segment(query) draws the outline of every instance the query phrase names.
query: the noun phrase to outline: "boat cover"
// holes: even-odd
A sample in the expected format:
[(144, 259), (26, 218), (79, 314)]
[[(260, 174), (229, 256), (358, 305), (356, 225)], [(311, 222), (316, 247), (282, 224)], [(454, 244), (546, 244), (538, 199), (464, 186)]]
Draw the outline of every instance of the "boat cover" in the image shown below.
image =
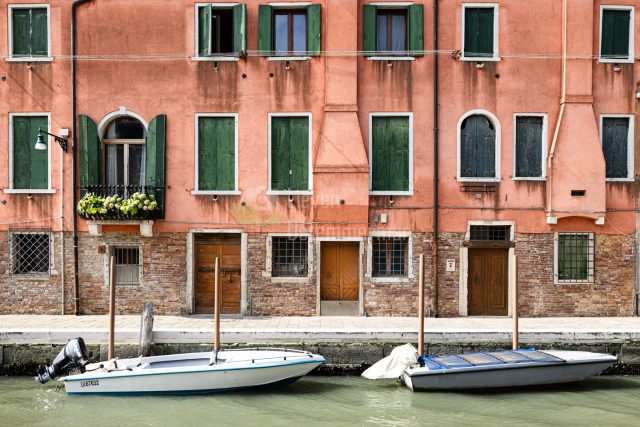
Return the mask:
[(453, 355), (441, 356), (430, 356), (418, 358), (418, 361), (431, 370), (435, 370), (459, 368), (479, 366), (492, 366), (517, 363), (530, 362), (548, 363), (559, 362), (564, 362), (564, 360), (546, 353), (530, 349), (518, 349), (520, 350), (483, 353), (474, 353)]
[(380, 360), (362, 373), (362, 376), (369, 379), (398, 378), (404, 370), (416, 364), (417, 360), (417, 350), (410, 344), (406, 344), (393, 349), (390, 355)]

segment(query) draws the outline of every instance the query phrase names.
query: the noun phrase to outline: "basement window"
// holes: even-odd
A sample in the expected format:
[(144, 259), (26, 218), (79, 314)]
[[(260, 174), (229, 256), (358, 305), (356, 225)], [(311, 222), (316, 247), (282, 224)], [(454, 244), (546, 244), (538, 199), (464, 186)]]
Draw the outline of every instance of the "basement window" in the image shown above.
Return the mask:
[(590, 283), (594, 282), (595, 250), (594, 233), (557, 233), (555, 237), (555, 283)]
[(372, 274), (373, 277), (407, 277), (408, 267), (408, 237), (372, 237), (372, 259), (373, 263)]
[(272, 239), (272, 277), (308, 277), (308, 237), (298, 236), (274, 236)]
[(18, 232), (9, 232), (10, 268), (11, 273), (17, 275), (47, 275), (50, 273), (51, 255), (51, 237), (49, 232), (43, 232), (22, 231)]
[(114, 247), (112, 253), (115, 258), (115, 285), (139, 285), (140, 261), (140, 251), (138, 247)]

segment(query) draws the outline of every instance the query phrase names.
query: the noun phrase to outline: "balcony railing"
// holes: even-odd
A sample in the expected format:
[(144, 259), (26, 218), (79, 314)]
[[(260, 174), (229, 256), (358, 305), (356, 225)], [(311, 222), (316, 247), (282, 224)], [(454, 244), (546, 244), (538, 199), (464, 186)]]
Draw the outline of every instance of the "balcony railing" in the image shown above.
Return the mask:
[(130, 185), (89, 185), (81, 187), (82, 198), (78, 203), (77, 210), (80, 217), (87, 220), (144, 220), (159, 219), (164, 217), (164, 187)]

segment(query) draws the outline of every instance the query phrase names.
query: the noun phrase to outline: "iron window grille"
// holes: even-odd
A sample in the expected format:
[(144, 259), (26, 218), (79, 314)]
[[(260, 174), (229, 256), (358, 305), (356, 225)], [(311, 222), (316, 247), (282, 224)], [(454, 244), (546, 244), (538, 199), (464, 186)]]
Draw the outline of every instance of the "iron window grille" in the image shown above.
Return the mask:
[(406, 277), (408, 268), (407, 264), (408, 242), (408, 237), (372, 237), (372, 250), (373, 268), (372, 275), (375, 277)]
[(507, 225), (508, 226), (495, 226), (475, 225), (471, 225), (469, 234), (470, 240), (495, 241), (510, 241), (511, 232), (511, 227)]
[(140, 252), (138, 247), (114, 247), (112, 253), (115, 258), (115, 285), (139, 285), (140, 259)]
[(306, 277), (308, 274), (308, 237), (300, 237), (287, 236), (283, 237), (272, 237), (272, 276), (277, 277)]
[(595, 241), (593, 233), (560, 233), (557, 235), (556, 252), (556, 275), (558, 282), (568, 283), (593, 282), (595, 267)]
[(46, 275), (50, 274), (51, 255), (51, 232), (21, 231), (18, 232), (9, 232), (10, 266), (11, 273), (17, 275)]

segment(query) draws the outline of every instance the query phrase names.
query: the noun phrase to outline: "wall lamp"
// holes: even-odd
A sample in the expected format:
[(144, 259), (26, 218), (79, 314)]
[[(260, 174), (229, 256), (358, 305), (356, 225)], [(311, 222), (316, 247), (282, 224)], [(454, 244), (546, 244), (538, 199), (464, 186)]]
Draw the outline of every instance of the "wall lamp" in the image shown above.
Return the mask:
[(47, 149), (47, 145), (44, 143), (44, 139), (42, 133), (53, 137), (55, 141), (59, 144), (63, 151), (67, 152), (67, 145), (68, 141), (67, 139), (50, 133), (42, 130), (39, 127), (37, 139), (34, 149), (43, 151)]

